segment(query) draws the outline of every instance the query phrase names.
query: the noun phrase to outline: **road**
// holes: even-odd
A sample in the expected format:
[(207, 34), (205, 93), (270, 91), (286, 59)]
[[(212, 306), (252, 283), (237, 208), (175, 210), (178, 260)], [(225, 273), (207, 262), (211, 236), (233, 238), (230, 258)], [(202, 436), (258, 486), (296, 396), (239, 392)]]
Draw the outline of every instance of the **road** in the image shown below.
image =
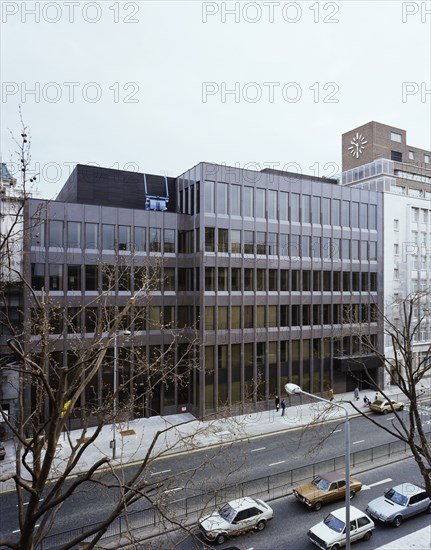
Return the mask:
[[(255, 480), (296, 468), (344, 455), (344, 439), (343, 420), (305, 429), (299, 428), (238, 441), (232, 444), (170, 456), (154, 461), (146, 475), (149, 482), (162, 481), (164, 486), (159, 490), (175, 501), (249, 480)], [(96, 523), (105, 518), (111, 509), (115, 498), (115, 489), (108, 490), (102, 487), (95, 488), (86, 486), (65, 503), (58, 516), (52, 532), (66, 531), (81, 525)], [(364, 417), (351, 418), (351, 451), (354, 457), (362, 458), (361, 454), (367, 455), (366, 450), (394, 440), (390, 435), (374, 426)], [(0, 537), (9, 536), (18, 529), (16, 499), (15, 493), (5, 493), (0, 496), (1, 523), (0, 528)], [(425, 428), (430, 429), (431, 416), (429, 402), (422, 405)], [(381, 425), (388, 425), (397, 421), (393, 413), (385, 416), (373, 416)], [(125, 475), (129, 475), (137, 466), (130, 465), (125, 468)], [(141, 509), (146, 505), (140, 501), (131, 509)]]
[[(288, 550), (310, 550), (317, 547), (313, 546), (307, 536), (308, 529), (323, 520), (329, 512), (343, 506), (344, 502), (330, 504), (322, 508), (319, 512), (315, 512), (295, 500), (294, 496), (289, 496), (269, 502), (274, 511), (274, 517), (263, 532), (252, 532), (230, 539), (223, 545), (216, 547), (221, 550), (234, 546), (242, 550), (267, 550), (271, 549)], [(417, 467), (412, 458), (363, 473), (357, 477), (366, 485), (355, 497), (351, 504), (364, 511), (369, 501), (382, 495), (385, 489), (405, 481), (415, 482), (423, 485)], [(363, 550), (373, 550), (378, 547), (429, 525), (430, 518), (429, 514), (423, 514), (412, 518), (405, 522), (398, 529), (378, 523), (371, 539), (369, 542), (362, 541), (358, 543), (358, 549)], [(175, 550), (203, 550), (204, 545), (202, 537), (195, 528), (196, 538), (178, 532), (149, 540), (139, 546), (139, 550), (166, 550), (175, 548)]]

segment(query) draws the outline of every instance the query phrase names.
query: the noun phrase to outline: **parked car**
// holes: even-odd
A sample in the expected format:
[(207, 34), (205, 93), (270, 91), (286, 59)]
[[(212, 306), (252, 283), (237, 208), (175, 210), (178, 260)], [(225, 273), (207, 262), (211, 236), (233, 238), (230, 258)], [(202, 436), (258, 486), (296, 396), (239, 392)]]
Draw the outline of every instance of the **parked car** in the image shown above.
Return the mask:
[(404, 408), (404, 404), (401, 402), (397, 402), (392, 400), (388, 400), (382, 397), (378, 397), (374, 402), (372, 402), (369, 406), (372, 411), (377, 412), (382, 414), (386, 414), (389, 412), (398, 411), (402, 411)]
[[(346, 544), (346, 508), (344, 507), (332, 512), (321, 522), (311, 528), (308, 532), (308, 536), (314, 544), (323, 550), (337, 550)], [(350, 505), (350, 538), (351, 542), (362, 539), (369, 540), (375, 527), (373, 520), (367, 514), (356, 508)]]
[(0, 444), (0, 460), (4, 460), (4, 459), (6, 455), (6, 451), (4, 446), (1, 442)]
[(218, 544), (223, 544), (229, 536), (238, 535), (253, 529), (261, 531), (265, 528), (268, 520), (272, 519), (274, 510), (261, 500), (248, 497), (231, 500), (217, 511), (203, 517), (199, 521), (199, 527), (205, 538), (212, 543), (214, 541)]
[[(326, 503), (345, 498), (345, 491), (346, 481), (345, 472), (331, 472), (315, 476), (312, 481), (303, 484), (293, 489), (293, 494), (299, 501), (304, 503), (308, 506), (317, 511), (321, 509), (322, 505)], [(353, 498), (356, 493), (362, 489), (362, 483), (351, 475), (350, 480), (350, 498)]]
[(386, 491), (383, 496), (379, 497), (368, 503), (366, 510), (371, 517), (386, 523), (390, 523), (395, 527), (399, 527), (404, 519), (426, 511), (431, 514), (431, 501), (427, 494), (425, 489), (410, 483), (403, 483)]

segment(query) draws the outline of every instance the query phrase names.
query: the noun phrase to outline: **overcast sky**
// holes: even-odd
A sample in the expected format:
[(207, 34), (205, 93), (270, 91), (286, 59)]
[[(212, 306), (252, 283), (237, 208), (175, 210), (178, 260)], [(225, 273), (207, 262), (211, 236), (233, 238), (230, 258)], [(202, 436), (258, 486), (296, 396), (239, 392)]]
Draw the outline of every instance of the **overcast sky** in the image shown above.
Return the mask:
[(2, 80), (2, 119), (1, 142), (2, 160), (8, 162), (13, 148), (8, 129), (19, 133), (18, 105), (22, 106), (24, 120), (31, 129), (33, 166), (41, 175), (39, 188), (43, 197), (52, 198), (61, 188), (75, 163), (88, 163), (177, 176), (200, 161), (261, 168), (269, 165), (328, 177), (341, 169), (341, 134), (372, 120), (406, 129), (408, 144), (430, 150), (431, 92), (430, 61), (431, 41), (431, 2), (370, 1), (316, 2), (224, 2), (176, 1), (114, 2), (6, 2), (2, 2), (1, 74)]

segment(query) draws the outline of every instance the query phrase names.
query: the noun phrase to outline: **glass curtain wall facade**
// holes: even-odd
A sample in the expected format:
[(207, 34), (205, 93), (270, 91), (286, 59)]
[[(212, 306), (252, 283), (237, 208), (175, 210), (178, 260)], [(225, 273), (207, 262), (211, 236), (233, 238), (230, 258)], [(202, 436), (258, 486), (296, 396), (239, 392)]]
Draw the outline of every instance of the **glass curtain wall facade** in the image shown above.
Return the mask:
[[(178, 192), (184, 196), (193, 195), (196, 208), (193, 214), (184, 201), (180, 203), (180, 213), (189, 217), (189, 229), (193, 231), (199, 256), (195, 255), (196, 267), (202, 265), (200, 276), (199, 309), (204, 320), (199, 329), (203, 345), (200, 352), (199, 410), (205, 413), (226, 405), (265, 405), (277, 394), (283, 393), (284, 384), (289, 381), (299, 384), (307, 391), (321, 393), (330, 385), (339, 392), (352, 390), (358, 383), (366, 385), (362, 358), (370, 359), (370, 351), (365, 341), (381, 347), (377, 320), (382, 283), (379, 265), (381, 258), (381, 199), (378, 193), (365, 190), (352, 190), (321, 179), (267, 170), (258, 172), (202, 163), (178, 178)], [(381, 375), (378, 364), (370, 362), (367, 367), (377, 380)]]
[[(79, 204), (70, 202), (29, 200), (26, 215), (34, 234), (28, 235), (25, 272), (37, 294), (49, 293), (63, 308), (63, 315), (52, 319), (53, 333), (58, 335), (55, 362), (64, 366), (71, 357), (70, 331), (84, 339), (92, 338), (98, 313), (93, 299), (105, 291), (111, 308), (122, 308), (138, 287), (143, 268), (154, 259), (161, 263), (149, 304), (141, 311), (131, 311), (131, 338), (121, 345), (125, 376), (133, 377), (136, 358), (163, 352), (167, 336), (160, 326), (196, 330), (197, 344), (190, 359), (198, 364), (185, 384), (159, 385), (149, 398), (131, 382), (130, 393), (141, 391), (133, 415), (170, 414), (186, 409), (200, 416), (217, 411), (220, 407), (241, 405), (246, 410), (267, 405), (288, 381), (300, 384), (306, 391), (321, 393), (330, 384), (337, 393), (353, 389), (362, 377), (363, 363), (361, 358), (370, 356), (364, 338), (381, 347), (377, 317), (381, 293), (381, 194), (372, 191), (340, 186), (333, 181), (267, 170), (259, 172), (201, 163), (176, 179), (175, 211), (157, 212), (93, 204)], [(112, 383), (112, 363), (109, 359), (83, 398), (82, 404), (101, 401), (107, 385)], [(33, 306), (30, 294), (25, 295), (25, 318), (30, 325)], [(184, 350), (179, 344), (172, 360), (178, 362)], [(380, 375), (379, 367), (367, 365), (377, 380)], [(35, 223), (40, 212), (44, 212), (42, 223)], [(30, 345), (38, 335), (29, 335)]]

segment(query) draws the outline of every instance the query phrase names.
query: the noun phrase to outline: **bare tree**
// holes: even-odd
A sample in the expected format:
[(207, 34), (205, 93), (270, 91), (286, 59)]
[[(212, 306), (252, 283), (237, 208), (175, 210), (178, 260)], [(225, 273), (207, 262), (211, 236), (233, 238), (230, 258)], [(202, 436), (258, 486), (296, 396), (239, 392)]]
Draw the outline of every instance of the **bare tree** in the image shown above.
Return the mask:
[[(134, 271), (135, 291), (120, 304), (115, 299), (115, 290), (130, 277), (132, 265), (118, 259), (115, 265), (108, 266), (100, 264), (102, 287), (92, 302), (65, 309), (55, 298), (43, 289), (36, 291), (21, 269), (10, 264), (11, 238), (17, 239), (17, 233), (10, 230), (2, 234), (2, 267), (15, 274), (25, 294), (31, 314), (25, 313), (23, 324), (13, 325), (6, 309), (1, 323), (9, 329), (7, 344), (10, 356), (1, 358), (1, 369), (14, 372), (19, 394), (19, 407), (16, 415), (9, 415), (0, 407), (1, 416), (13, 436), (16, 452), (14, 471), (4, 475), (0, 481), (14, 483), (18, 499), (17, 514), (20, 530), (19, 536), (0, 540), (0, 545), (16, 549), (35, 549), (52, 531), (63, 505), (74, 495), (81, 491), (91, 491), (101, 486), (114, 491), (109, 514), (99, 524), (85, 528), (72, 541), (56, 547), (62, 549), (71, 548), (86, 539), (87, 548), (94, 548), (114, 521), (140, 499), (153, 506), (162, 519), (181, 526), (181, 522), (170, 508), (163, 505), (160, 494), (172, 480), (151, 478), (147, 471), (155, 460), (170, 451), (194, 448), (197, 435), (204, 436), (212, 431), (211, 423), (189, 430), (182, 430), (182, 425), (171, 426), (157, 432), (150, 442), (146, 441), (147, 451), (135, 469), (117, 469), (118, 461), (105, 454), (85, 468), (81, 467), (83, 456), (97, 440), (104, 427), (128, 421), (136, 410), (148, 412), (155, 387), (188, 384), (192, 372), (199, 368), (197, 348), (199, 344), (195, 326), (179, 327), (173, 322), (162, 323), (157, 309), (151, 310), (151, 296), (160, 283), (160, 261), (154, 259)], [(23, 124), (19, 154), (23, 176), (22, 193), (13, 226), (19, 229), (21, 240), (34, 231), (35, 217), (23, 219), (22, 214), (28, 199), (25, 189), (30, 158), (28, 132)], [(148, 356), (142, 350), (132, 332), (146, 323), (163, 334), (163, 345)], [(108, 367), (113, 370), (114, 383), (103, 383), (97, 392), (93, 390), (101, 370)], [(174, 429), (177, 435), (160, 450), (160, 441)], [(39, 224), (45, 223), (46, 210), (44, 205), (38, 211)], [(69, 428), (78, 418), (80, 429), (79, 436)], [(81, 325), (83, 320), (92, 326), (91, 331), (85, 330)], [(65, 350), (68, 357), (60, 360), (58, 350)], [(187, 472), (191, 484), (195, 468)], [(132, 338), (128, 346), (125, 340), (126, 333)], [(59, 445), (67, 451), (59, 456)], [(5, 285), (1, 286), (0, 293), (5, 294)], [(133, 361), (133, 372), (128, 366)]]
[[(384, 327), (384, 334), (387, 345), (384, 353), (369, 336), (358, 329), (358, 335), (361, 340), (363, 349), (366, 354), (373, 354), (379, 359), (385, 373), (385, 378), (390, 380), (406, 398), (408, 405), (408, 414), (406, 419), (391, 405), (395, 418), (390, 425), (378, 423), (371, 415), (367, 414), (352, 401), (352, 406), (378, 428), (384, 430), (392, 436), (408, 445), (417, 464), (424, 481), (427, 492), (431, 496), (431, 453), (429, 435), (425, 430), (422, 421), (420, 408), (425, 392), (425, 386), (422, 382), (424, 378), (431, 375), (431, 347), (428, 343), (425, 350), (418, 356), (415, 352), (415, 342), (422, 340), (421, 334), (428, 326), (430, 292), (415, 292), (402, 299), (396, 299), (384, 313), (376, 307), (376, 315)], [(384, 385), (377, 382), (371, 372), (367, 367), (367, 362), (362, 362), (368, 384), (391, 403), (390, 395), (386, 393)], [(356, 358), (357, 363), (361, 363), (361, 358)]]

